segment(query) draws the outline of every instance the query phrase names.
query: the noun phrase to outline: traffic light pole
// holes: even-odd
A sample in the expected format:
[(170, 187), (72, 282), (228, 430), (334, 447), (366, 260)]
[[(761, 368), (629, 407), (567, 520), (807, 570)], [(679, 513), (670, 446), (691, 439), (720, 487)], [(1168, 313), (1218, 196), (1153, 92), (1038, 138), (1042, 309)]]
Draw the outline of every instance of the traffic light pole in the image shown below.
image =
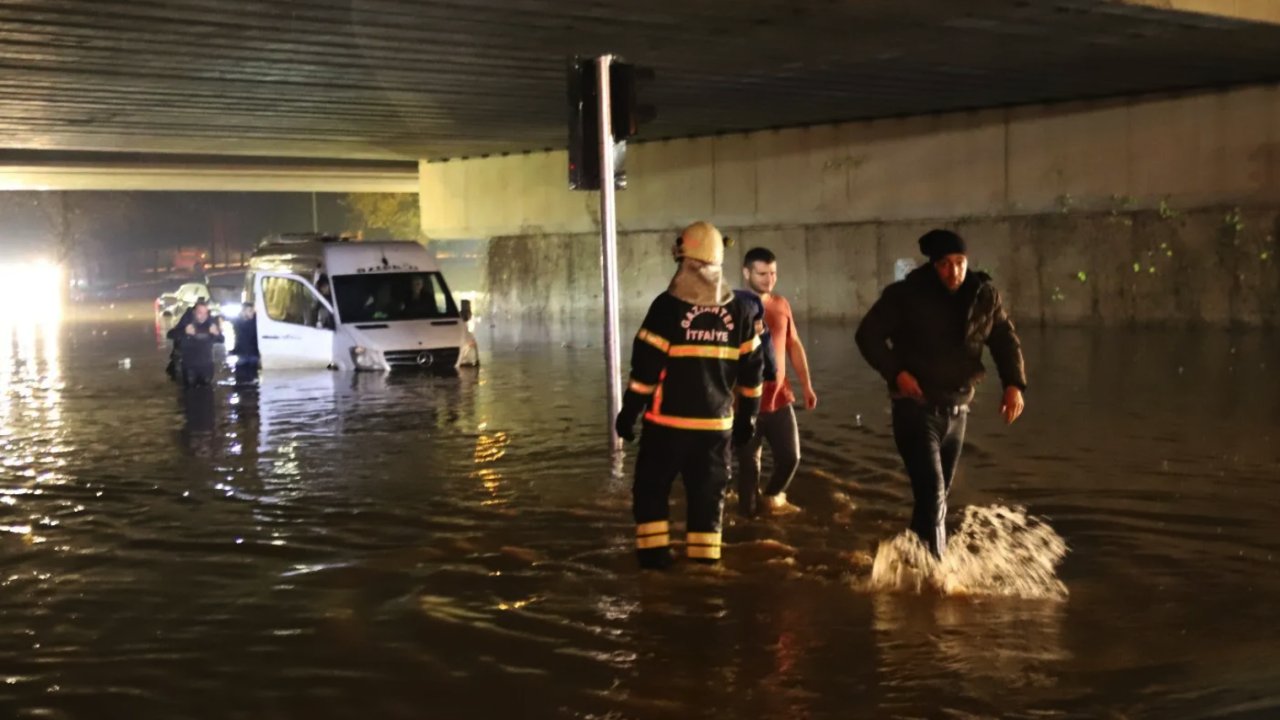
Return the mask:
[(613, 60), (613, 55), (603, 55), (596, 59), (598, 88), (597, 97), (599, 105), (598, 116), (600, 147), (600, 214), (602, 249), (602, 279), (604, 302), (604, 343), (607, 381), (609, 422), (611, 446), (615, 451), (622, 446), (614, 428), (614, 421), (621, 409), (622, 398), (618, 306), (617, 236), (616, 230), (614, 137), (612, 129), (610, 67)]

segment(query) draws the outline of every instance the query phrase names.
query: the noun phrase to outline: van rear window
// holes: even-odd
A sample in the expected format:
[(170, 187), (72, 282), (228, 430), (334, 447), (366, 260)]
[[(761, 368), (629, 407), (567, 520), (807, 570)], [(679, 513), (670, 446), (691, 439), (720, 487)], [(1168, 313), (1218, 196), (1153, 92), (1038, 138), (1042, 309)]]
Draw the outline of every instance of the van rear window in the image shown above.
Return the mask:
[(340, 318), (343, 323), (355, 323), (376, 321), (413, 320), (451, 318), (459, 317), (459, 312), (440, 272), (392, 272), (333, 276), (332, 281)]

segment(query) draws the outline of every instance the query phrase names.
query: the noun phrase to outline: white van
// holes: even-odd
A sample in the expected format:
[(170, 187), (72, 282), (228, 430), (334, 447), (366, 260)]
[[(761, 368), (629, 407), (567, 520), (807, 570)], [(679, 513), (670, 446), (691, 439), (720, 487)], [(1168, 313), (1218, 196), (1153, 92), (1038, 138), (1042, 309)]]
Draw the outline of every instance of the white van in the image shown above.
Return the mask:
[[(269, 236), (249, 260), (246, 297), (256, 311), (258, 349), (264, 369), (335, 368), (341, 370), (387, 370), (400, 367), (446, 370), (456, 366), (466, 329), (452, 295), (433, 257), (422, 245), (412, 241), (362, 242), (311, 234)], [(316, 288), (327, 285), (331, 291), (323, 293)]]

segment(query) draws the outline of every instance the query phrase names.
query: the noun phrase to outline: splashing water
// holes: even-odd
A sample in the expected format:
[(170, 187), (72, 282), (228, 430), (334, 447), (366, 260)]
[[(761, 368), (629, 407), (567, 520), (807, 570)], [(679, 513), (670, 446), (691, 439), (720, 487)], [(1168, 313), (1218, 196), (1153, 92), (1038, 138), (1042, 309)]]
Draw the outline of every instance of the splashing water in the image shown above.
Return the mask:
[(941, 561), (936, 560), (916, 535), (908, 530), (880, 545), (876, 553), (868, 590), (918, 592), (930, 589), (949, 595), (995, 596), (1035, 599), (1065, 599), (1069, 592), (1056, 575), (1056, 568), (1067, 552), (1067, 544), (1043, 519), (1027, 515), (1025, 508), (994, 506), (966, 507), (958, 530), (950, 538), (947, 551)]

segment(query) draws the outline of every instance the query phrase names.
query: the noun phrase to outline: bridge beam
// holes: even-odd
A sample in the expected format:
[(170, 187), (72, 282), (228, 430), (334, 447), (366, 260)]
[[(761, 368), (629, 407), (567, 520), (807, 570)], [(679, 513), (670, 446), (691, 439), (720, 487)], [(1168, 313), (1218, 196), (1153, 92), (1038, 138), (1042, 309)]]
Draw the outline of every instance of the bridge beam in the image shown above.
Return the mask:
[(0, 191), (203, 191), (252, 192), (332, 192), (417, 193), (418, 189), (417, 162), (397, 162), (217, 157), (196, 157), (137, 155), (66, 154), (10, 151), (0, 154)]

